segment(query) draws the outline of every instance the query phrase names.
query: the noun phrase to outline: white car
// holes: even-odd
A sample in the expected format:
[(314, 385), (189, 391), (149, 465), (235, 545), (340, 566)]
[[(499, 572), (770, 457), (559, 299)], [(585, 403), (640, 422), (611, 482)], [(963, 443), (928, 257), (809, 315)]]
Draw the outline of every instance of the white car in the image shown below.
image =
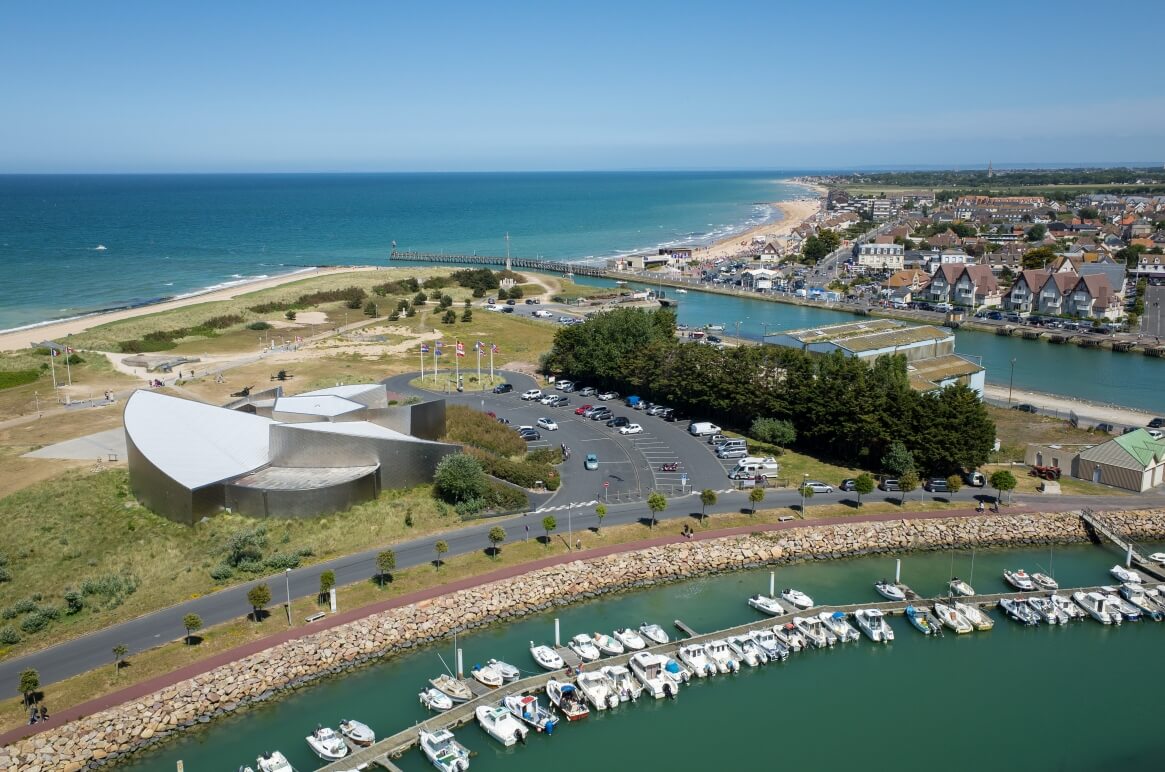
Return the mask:
[(597, 395), (597, 399), (606, 401), (620, 398), (619, 397), (619, 393), (612, 391), (607, 391)]
[(557, 382), (555, 386), (556, 390), (564, 390), (569, 387), (573, 389), (573, 382), (568, 380), (562, 380)]
[(549, 405), (558, 395), (551, 393), (547, 393), (540, 397), (538, 401), (544, 405)]
[(501, 312), (502, 307), (495, 304), (489, 304), (484, 308), (489, 311)]
[(640, 424), (632, 423), (618, 429), (619, 433), (623, 435), (628, 435), (641, 433), (643, 430)]
[(533, 316), (540, 318), (549, 318), (554, 315), (548, 310), (541, 309), (533, 312)]
[(537, 426), (548, 431), (554, 431), (558, 430), (558, 426), (556, 422), (550, 418), (546, 417), (539, 417), (536, 422)]
[(525, 401), (539, 399), (543, 396), (543, 392), (538, 389), (531, 389), (526, 391), (521, 395), (521, 399)]

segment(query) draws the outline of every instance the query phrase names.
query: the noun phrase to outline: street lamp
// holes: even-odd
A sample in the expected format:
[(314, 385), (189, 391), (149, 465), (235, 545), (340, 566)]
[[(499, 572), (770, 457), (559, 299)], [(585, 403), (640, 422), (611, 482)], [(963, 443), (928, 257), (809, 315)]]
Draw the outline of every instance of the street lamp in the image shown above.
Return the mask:
[(801, 500), (801, 515), (803, 519), (805, 515), (805, 491), (808, 478), (808, 473), (803, 473), (803, 482), (800, 488)]
[(289, 579), (289, 575), (292, 569), (288, 568), (284, 570), (285, 572), (286, 605), (287, 619), (289, 628), (291, 625), (290, 598)]
[(1013, 357), (1010, 361), (1009, 395), (1008, 400), (1008, 405), (1010, 406), (1012, 402), (1012, 395), (1014, 379), (1014, 367), (1017, 359)]

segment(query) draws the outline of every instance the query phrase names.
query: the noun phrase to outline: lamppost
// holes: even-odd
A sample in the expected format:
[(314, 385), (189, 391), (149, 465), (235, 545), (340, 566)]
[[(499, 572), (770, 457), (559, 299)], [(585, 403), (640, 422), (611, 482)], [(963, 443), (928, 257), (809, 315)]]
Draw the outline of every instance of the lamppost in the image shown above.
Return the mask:
[(285, 572), (286, 605), (287, 619), (289, 628), (291, 625), (290, 600), (289, 575), (292, 569), (288, 568), (284, 570)]
[(570, 503), (567, 510), (568, 520), (568, 550), (573, 550), (573, 544), (574, 544), (572, 532), (572, 519), (571, 515), (574, 504)]
[(803, 473), (803, 482), (800, 488), (801, 500), (801, 515), (803, 519), (805, 515), (805, 491), (806, 485), (808, 478), (808, 473)]
[(1014, 379), (1014, 367), (1016, 362), (1016, 358), (1012, 357), (1010, 361), (1009, 395), (1008, 400), (1008, 405), (1010, 406), (1012, 402), (1012, 394)]

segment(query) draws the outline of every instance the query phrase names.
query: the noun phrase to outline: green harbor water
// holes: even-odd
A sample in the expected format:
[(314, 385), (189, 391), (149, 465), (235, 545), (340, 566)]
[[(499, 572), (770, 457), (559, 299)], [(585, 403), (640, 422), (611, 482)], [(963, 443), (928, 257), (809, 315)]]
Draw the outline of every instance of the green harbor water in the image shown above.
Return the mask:
[[(994, 631), (932, 639), (920, 635), (901, 618), (892, 619), (896, 641), (878, 646), (865, 639), (824, 651), (803, 651), (787, 661), (685, 685), (676, 701), (643, 699), (562, 727), (551, 737), (533, 736), (527, 745), (504, 750), (472, 723), (455, 731), (460, 741), (476, 753), (470, 767), (477, 772), (549, 770), (640, 769), (708, 770), (796, 765), (824, 769), (853, 765), (887, 768), (1074, 770), (1158, 768), (1165, 743), (1159, 688), (1165, 680), (1165, 623), (1141, 622), (1106, 628), (1088, 619), (1060, 627), (1020, 627), (993, 610)], [(361, 719), (384, 737), (427, 717), (416, 693), (451, 660), (452, 640), (307, 688), (281, 700), (213, 723), (121, 766), (125, 770), (173, 770), (180, 759), (188, 772), (233, 771), (266, 750), (281, 749), (300, 772), (321, 766), (303, 739), (318, 724), (335, 726), (343, 718)], [(561, 620), (563, 638), (654, 620), (671, 631), (676, 618), (704, 633), (758, 618), (744, 602), (749, 593), (767, 590), (769, 571), (764, 569), (701, 579), (585, 603), (461, 637), (466, 667), (494, 656), (533, 672), (528, 641), (550, 642), (555, 616)], [(1006, 591), (1000, 575), (1005, 567), (1052, 572), (1063, 587), (1112, 583), (1107, 570), (1122, 557), (1103, 547), (1073, 546), (1054, 549), (986, 551), (970, 552), (903, 554), (902, 580), (926, 596), (942, 592), (951, 573), (971, 580), (979, 593)], [(802, 588), (819, 603), (875, 602), (872, 581), (894, 575), (894, 557), (883, 556), (778, 567), (777, 586)], [(407, 772), (433, 769), (415, 750), (396, 762)]]

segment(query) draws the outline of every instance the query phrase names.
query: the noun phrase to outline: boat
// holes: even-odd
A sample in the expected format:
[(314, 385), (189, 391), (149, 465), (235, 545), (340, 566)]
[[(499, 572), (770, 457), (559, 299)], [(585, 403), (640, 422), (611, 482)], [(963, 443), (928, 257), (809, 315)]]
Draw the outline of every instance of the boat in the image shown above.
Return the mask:
[(443, 772), (463, 772), (469, 768), (469, 751), (457, 741), (449, 730), (442, 729), (431, 733), (423, 730), (419, 732), (421, 751), (437, 769)]
[(314, 732), (305, 738), (309, 746), (315, 754), (325, 761), (335, 761), (341, 759), (347, 755), (349, 751), (347, 744), (341, 735), (331, 728), (319, 726)]
[(635, 677), (649, 695), (657, 699), (667, 696), (675, 696), (678, 692), (679, 684), (665, 674), (665, 666), (669, 660), (664, 656), (648, 652), (637, 652), (630, 657), (629, 666)]
[(677, 686), (688, 683), (692, 677), (692, 671), (688, 670), (681, 662), (673, 658), (666, 658), (663, 668), (663, 672), (666, 678)]
[(1107, 597), (1110, 609), (1115, 609), (1124, 621), (1140, 621), (1142, 614), (1142, 610), (1137, 606), (1122, 598), (1111, 588), (1101, 588), (1105, 591), (1110, 591)]
[(722, 324), (707, 324), (703, 326), (705, 330), (716, 332), (725, 330), (725, 326)]
[(974, 628), (970, 621), (953, 606), (939, 602), (935, 602), (933, 606), (934, 613), (941, 623), (958, 634), (963, 634), (972, 632)]
[(340, 733), (348, 740), (356, 745), (363, 747), (369, 746), (375, 743), (376, 737), (375, 733), (368, 725), (356, 720), (349, 720), (345, 719), (340, 722), (339, 727)]
[(663, 645), (669, 643), (670, 639), (667, 633), (663, 628), (656, 624), (642, 623), (638, 631), (643, 637), (653, 645)]
[(795, 608), (804, 610), (812, 607), (814, 603), (811, 597), (801, 591), (790, 588), (782, 590), (780, 594), (781, 598), (793, 605)]
[(740, 664), (734, 652), (725, 639), (716, 639), (705, 644), (705, 654), (721, 674), (739, 672)]
[(102, 244), (98, 244), (94, 249), (96, 251), (106, 251), (107, 247), (106, 246)]
[(547, 708), (543, 707), (533, 695), (516, 695), (505, 695), (502, 703), (514, 716), (532, 727), (537, 731), (552, 734), (557, 721)]
[(1027, 605), (1044, 621), (1050, 624), (1060, 624), (1068, 621), (1067, 615), (1062, 616), (1054, 604), (1048, 598), (1035, 597), (1027, 599)]
[(589, 710), (586, 706), (584, 699), (575, 685), (568, 682), (561, 682), (551, 678), (546, 685), (546, 693), (549, 700), (569, 721), (576, 721), (586, 718), (589, 714)]
[(793, 623), (797, 630), (814, 646), (818, 648), (835, 645), (837, 641), (837, 637), (823, 625), (818, 617), (793, 617)]
[(520, 742), (524, 743), (529, 731), (510, 711), (500, 705), (488, 706), (482, 706), (476, 707), (475, 716), (478, 724), (486, 733), (505, 746), (510, 747)]
[(1030, 576), (1022, 568), (1014, 571), (1008, 570), (1003, 570), (1003, 576), (1006, 582), (1017, 590), (1024, 591), (1034, 591), (1036, 587)]
[(950, 594), (954, 596), (973, 596), (975, 593), (974, 588), (967, 582), (956, 577), (949, 581), (948, 586)]
[(751, 639), (765, 654), (769, 661), (786, 660), (790, 652), (789, 646), (771, 631), (772, 630), (753, 630), (748, 634)]
[(431, 710), (443, 711), (451, 709), (454, 703), (450, 697), (436, 688), (432, 688), (422, 691), (419, 695), (420, 701), (422, 705)]
[(826, 628), (836, 635), (840, 642), (845, 642), (856, 641), (860, 639), (860, 635), (856, 629), (848, 622), (846, 613), (841, 611), (836, 611), (832, 612), (821, 612), (818, 617)]
[(581, 633), (568, 640), (568, 647), (584, 662), (590, 662), (599, 659), (600, 655), (600, 651), (595, 645), (590, 636)]
[(687, 294), (688, 290), (681, 288), (677, 288), (673, 291), (678, 294)]
[(449, 697), (455, 702), (465, 702), (472, 699), (473, 695), (469, 687), (460, 681), (447, 674), (443, 674), (430, 680), (431, 685)]
[(531, 640), (530, 645), (530, 653), (537, 663), (543, 668), (550, 671), (561, 669), (566, 665), (559, 654), (551, 647), (544, 645), (535, 645)]
[(1072, 594), (1073, 601), (1077, 604), (1088, 614), (1097, 621), (1103, 624), (1120, 624), (1122, 620), (1118, 610), (1110, 610), (1106, 596), (1096, 591), (1089, 592), (1077, 591)]
[(1115, 578), (1122, 583), (1135, 583), (1137, 584), (1144, 583), (1144, 579), (1138, 571), (1123, 567), (1118, 564), (1113, 566), (1110, 570), (1110, 574)]
[(613, 637), (605, 634), (596, 632), (592, 637), (593, 643), (603, 655), (614, 656), (625, 653), (625, 647), (620, 641)]
[(501, 686), (504, 682), (502, 675), (492, 667), (488, 665), (484, 666), (479, 665), (475, 665), (471, 671), (472, 676), (479, 682), (488, 687), (493, 688)]
[(955, 601), (953, 605), (972, 625), (976, 630), (983, 631), (991, 630), (994, 625), (993, 620), (989, 614), (973, 604)]
[(1148, 560), (1165, 566), (1165, 552), (1155, 552), (1157, 553), (1152, 553), (1147, 556)]
[(877, 609), (858, 609), (854, 615), (859, 629), (874, 642), (887, 643), (894, 639), (893, 631), (886, 621), (883, 612)]
[(648, 642), (639, 633), (629, 628), (623, 628), (614, 630), (614, 636), (626, 649), (634, 651), (646, 648)]
[(777, 599), (766, 595), (757, 594), (752, 596), (748, 600), (748, 605), (755, 609), (771, 616), (779, 616), (787, 613), (785, 608), (781, 605)]
[(1142, 585), (1126, 583), (1121, 585), (1120, 594), (1126, 602), (1136, 607), (1155, 621), (1161, 621), (1162, 613), (1156, 603), (1151, 600)]
[(881, 595), (891, 601), (900, 601), (905, 600), (905, 592), (895, 584), (882, 579), (874, 583), (875, 590)]
[(1061, 595), (1054, 593), (1048, 598), (1054, 605), (1070, 619), (1080, 619), (1087, 616), (1086, 612), (1078, 605), (1074, 603), (1071, 599)]
[(924, 608), (910, 605), (905, 608), (906, 617), (915, 628), (926, 635), (941, 635), (941, 623), (936, 620), (932, 614)]
[(626, 665), (609, 665), (601, 668), (601, 672), (610, 680), (612, 692), (623, 702), (636, 701), (643, 692), (644, 686), (633, 675)]
[(520, 670), (516, 667), (505, 662), (490, 658), (487, 663), (491, 668), (501, 675), (504, 681), (508, 683), (518, 680), (521, 676)]
[(276, 751), (264, 753), (257, 758), (256, 763), (259, 772), (296, 772), (292, 766), (281, 752), (277, 750)]
[(1052, 591), (1059, 589), (1059, 584), (1049, 575), (1039, 572), (1031, 574), (1031, 579), (1038, 589)]
[(806, 638), (794, 623), (790, 622), (783, 625), (777, 625), (772, 628), (773, 633), (778, 640), (786, 645), (786, 647), (792, 651), (800, 651), (808, 646), (808, 642)]
[(737, 635), (726, 639), (728, 645), (738, 662), (742, 662), (751, 667), (756, 667), (768, 662), (769, 658), (763, 649), (748, 635)]
[(699, 644), (690, 644), (680, 647), (677, 653), (679, 661), (687, 667), (699, 678), (717, 674), (717, 666), (710, 661), (703, 645)]
[(998, 604), (1005, 614), (1021, 624), (1028, 625), (1035, 625), (1039, 623), (1040, 619), (1038, 614), (1034, 609), (1021, 599), (1015, 599), (1005, 598), (1000, 600)]
[(578, 674), (576, 681), (578, 690), (589, 703), (598, 710), (617, 707), (621, 700), (619, 696), (615, 691), (613, 682), (600, 670), (598, 671), (590, 671)]

